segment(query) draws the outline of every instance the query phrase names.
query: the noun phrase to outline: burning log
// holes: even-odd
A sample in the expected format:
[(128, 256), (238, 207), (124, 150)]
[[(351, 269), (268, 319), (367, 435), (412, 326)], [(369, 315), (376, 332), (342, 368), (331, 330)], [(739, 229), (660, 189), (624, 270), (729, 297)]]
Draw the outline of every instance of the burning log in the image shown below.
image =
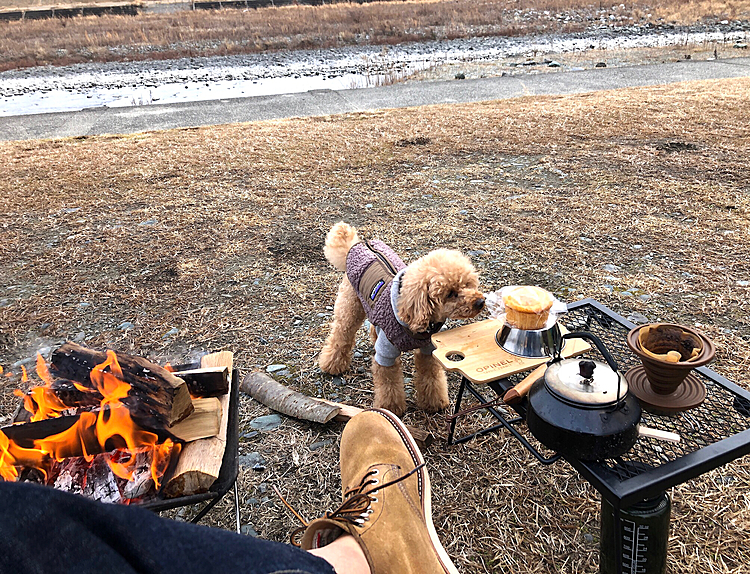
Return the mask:
[[(221, 406), (221, 418), (219, 431), (217, 436), (191, 442), (184, 446), (172, 476), (162, 490), (162, 494), (170, 498), (209, 491), (211, 486), (218, 477), (222, 462), (226, 444), (231, 384), (231, 379), (228, 392), (219, 398)], [(218, 367), (226, 367), (231, 373), (233, 362), (233, 353), (225, 351), (206, 355), (201, 360), (201, 368)]]
[[(187, 385), (184, 381), (165, 369), (145, 359), (117, 352), (117, 359), (122, 370), (123, 380), (131, 386), (129, 394), (120, 400), (130, 411), (133, 419), (145, 428), (155, 428), (168, 427), (188, 417), (194, 409)], [(102, 398), (91, 378), (91, 371), (106, 360), (106, 353), (86, 348), (68, 341), (53, 353), (50, 372), (57, 378), (49, 388), (64, 405), (78, 406), (93, 400), (92, 404), (97, 404)], [(92, 395), (83, 399), (84, 395)]]

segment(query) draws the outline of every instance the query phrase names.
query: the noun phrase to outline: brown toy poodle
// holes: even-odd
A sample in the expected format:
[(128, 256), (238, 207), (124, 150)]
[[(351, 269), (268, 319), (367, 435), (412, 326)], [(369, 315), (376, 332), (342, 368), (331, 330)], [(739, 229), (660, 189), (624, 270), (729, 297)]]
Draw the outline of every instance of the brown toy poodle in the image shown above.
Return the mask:
[(414, 350), (416, 401), (419, 408), (429, 412), (436, 412), (449, 406), (446, 374), (439, 363), (432, 357), (431, 335), (438, 332), (447, 318), (462, 319), (475, 317), (484, 307), (484, 296), (478, 289), (478, 274), (468, 258), (456, 250), (436, 249), (406, 266), (391, 248), (379, 240), (361, 241), (355, 229), (340, 221), (328, 233), (324, 249), (325, 257), (339, 270), (346, 273), (339, 286), (331, 331), (319, 356), (319, 365), (323, 371), (332, 374), (341, 374), (349, 368), (357, 331), (367, 317), (372, 325), (370, 333), (375, 345), (372, 371), (374, 386), (374, 406), (387, 409), (400, 416), (407, 409), (400, 352)]

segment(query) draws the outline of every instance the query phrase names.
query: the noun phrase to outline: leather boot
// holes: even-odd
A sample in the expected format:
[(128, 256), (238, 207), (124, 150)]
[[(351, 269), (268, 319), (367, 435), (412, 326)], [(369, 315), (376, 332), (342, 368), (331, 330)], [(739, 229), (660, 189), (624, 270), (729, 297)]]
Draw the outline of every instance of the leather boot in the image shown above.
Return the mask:
[(307, 550), (324, 546), (345, 533), (351, 534), (362, 548), (373, 574), (459, 574), (439, 541), (432, 522), (430, 482), (422, 456), (413, 438), (400, 420), (392, 413), (383, 409), (372, 409), (357, 415), (350, 420), (343, 432), (340, 451), (343, 503), (339, 508), (307, 524), (300, 546)]

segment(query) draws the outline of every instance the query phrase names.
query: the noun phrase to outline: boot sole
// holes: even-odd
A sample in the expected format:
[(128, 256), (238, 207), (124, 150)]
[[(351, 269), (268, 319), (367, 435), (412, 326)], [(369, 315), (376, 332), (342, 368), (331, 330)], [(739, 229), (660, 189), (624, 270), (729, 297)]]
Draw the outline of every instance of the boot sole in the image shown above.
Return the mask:
[[(431, 506), (431, 489), (429, 476), (424, 466), (417, 473), (421, 486), (421, 503), (427, 529), (436, 554), (445, 572), (449, 574), (460, 574), (440, 542), (433, 524)], [(398, 431), (409, 451), (416, 466), (425, 462), (420, 450), (414, 439), (406, 427), (397, 416), (385, 409), (370, 409), (387, 419)]]

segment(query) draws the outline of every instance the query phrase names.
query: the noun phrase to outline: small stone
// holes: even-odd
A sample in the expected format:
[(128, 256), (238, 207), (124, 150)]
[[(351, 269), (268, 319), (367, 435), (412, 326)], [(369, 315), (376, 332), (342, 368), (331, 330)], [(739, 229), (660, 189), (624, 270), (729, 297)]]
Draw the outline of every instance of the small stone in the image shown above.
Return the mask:
[(586, 533), (585, 535), (584, 533), (584, 539), (587, 543), (591, 543), (594, 541), (594, 537), (590, 533)]
[(733, 48), (738, 49), (748, 49), (748, 44), (744, 42), (738, 42), (733, 45)]
[(551, 61), (546, 65), (549, 67), (553, 68), (557, 68), (561, 67), (561, 64), (559, 62), (555, 61)]
[(746, 287), (750, 286), (750, 281), (746, 280), (738, 280), (736, 283), (737, 285), (742, 287)]
[(606, 62), (599, 62), (594, 66), (597, 68), (603, 68), (607, 67), (607, 66)]
[(249, 439), (247, 440), (254, 438), (259, 435), (259, 431), (245, 431), (247, 432), (243, 432), (240, 436), (240, 438), (245, 439)]
[(47, 330), (51, 325), (51, 323), (44, 322), (40, 327), (40, 332), (43, 332)]
[(252, 506), (257, 506), (260, 502), (257, 498), (253, 497), (250, 497), (246, 502), (247, 505)]
[(317, 317), (320, 318), (325, 318), (331, 315), (329, 313), (325, 313), (321, 312), (322, 313), (317, 313)]
[(333, 377), (332, 382), (334, 385), (339, 386), (343, 386), (344, 384), (344, 379), (341, 377), (335, 376), (337, 377)]
[(266, 367), (266, 371), (270, 373), (274, 373), (285, 369), (288, 367), (284, 364), (273, 364)]
[(603, 266), (603, 270), (609, 272), (618, 272), (620, 269), (620, 267), (616, 265), (612, 264), (606, 264)]
[(641, 250), (643, 246), (639, 244), (635, 244), (631, 246), (631, 249), (636, 250)]
[(647, 294), (643, 294), (639, 296), (638, 295), (638, 300), (645, 302), (649, 301), (651, 299), (651, 295)]
[(117, 328), (122, 331), (127, 331), (132, 329), (136, 326), (131, 322), (127, 321), (124, 322), (117, 326)]
[(162, 338), (165, 339), (166, 339), (179, 333), (179, 331), (177, 328), (173, 328), (168, 331), (168, 332), (164, 334)]
[(466, 215), (468, 214), (468, 210), (467, 210), (463, 209), (465, 210), (460, 210), (459, 213), (461, 215)]
[(318, 450), (324, 447), (333, 443), (333, 439), (327, 439), (313, 443), (308, 448), (312, 451)]
[(8, 298), (3, 298), (1, 299), (0, 300), (0, 307), (4, 307), (9, 306), (10, 303)]
[(370, 209), (373, 207), (373, 204), (369, 203), (365, 205), (365, 208)]
[(251, 524), (243, 524), (241, 527), (241, 533), (244, 535), (252, 536), (253, 537), (258, 537), (259, 535), (258, 534)]
[(85, 340), (85, 332), (79, 332), (73, 339), (74, 342), (79, 343)]
[(92, 305), (88, 302), (81, 302), (77, 305), (77, 309), (80, 310), (84, 310)]
[(359, 359), (363, 357), (363, 355), (361, 352), (357, 351), (356, 350), (353, 354), (353, 357), (357, 359)]
[(156, 219), (150, 219), (139, 223), (139, 226), (152, 226), (158, 223), (158, 220)]
[(462, 80), (466, 77), (464, 73), (462, 72), (460, 72), (455, 74), (454, 78), (458, 80)]
[(262, 483), (258, 486), (258, 490), (260, 494), (265, 494), (267, 491), (268, 486), (266, 482)]
[(614, 290), (614, 288), (612, 285), (606, 284), (603, 287), (607, 292), (611, 294)]
[(648, 318), (642, 314), (638, 312), (632, 312), (627, 318), (627, 320), (633, 323), (638, 324), (645, 324), (649, 322)]
[(269, 415), (258, 417), (252, 420), (249, 424), (251, 428), (263, 431), (267, 431), (272, 430), (276, 428), (281, 425), (282, 420), (280, 416), (276, 414)]
[(468, 254), (469, 256), (474, 257), (481, 256), (486, 254), (486, 251), (482, 250), (472, 250), (468, 252)]
[(627, 290), (620, 292), (620, 294), (621, 296), (626, 297), (633, 297), (634, 295), (631, 291)]
[(266, 462), (265, 460), (259, 452), (251, 452), (251, 453), (239, 456), (239, 464), (241, 468), (252, 467), (255, 471), (256, 467), (262, 466), (264, 471)]

